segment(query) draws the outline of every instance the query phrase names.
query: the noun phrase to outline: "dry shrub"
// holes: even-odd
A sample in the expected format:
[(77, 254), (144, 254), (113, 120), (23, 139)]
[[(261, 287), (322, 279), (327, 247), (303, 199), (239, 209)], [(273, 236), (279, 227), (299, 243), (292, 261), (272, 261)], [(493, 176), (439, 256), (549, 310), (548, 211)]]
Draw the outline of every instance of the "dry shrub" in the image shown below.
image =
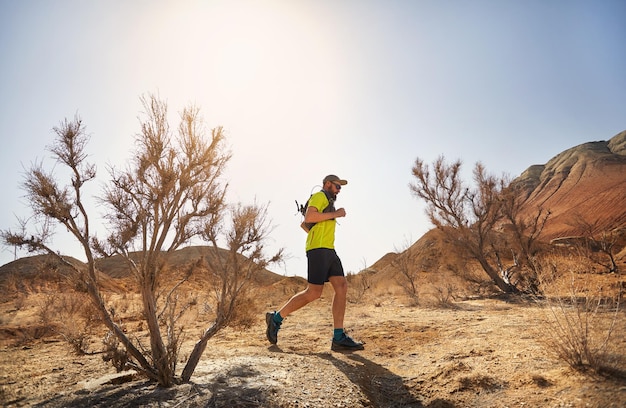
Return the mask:
[(258, 322), (258, 316), (260, 315), (262, 307), (262, 302), (259, 301), (260, 297), (252, 290), (246, 290), (239, 294), (236, 300), (236, 305), (233, 310), (233, 314), (232, 319), (229, 325), (233, 327), (245, 329), (249, 328)]
[(103, 294), (103, 296), (113, 319), (118, 320), (124, 319), (141, 318), (141, 300), (134, 300), (131, 294), (127, 293), (120, 294), (107, 293), (109, 294)]
[(454, 302), (457, 298), (458, 289), (453, 283), (444, 281), (442, 280), (437, 284), (433, 286), (433, 292), (435, 299), (437, 307), (446, 308), (454, 308)]
[(63, 330), (59, 332), (64, 339), (71, 347), (74, 352), (79, 355), (88, 353), (89, 337), (88, 333), (84, 331), (78, 330), (72, 329), (74, 330)]
[(54, 293), (48, 293), (43, 295), (43, 298), (37, 300), (37, 308), (39, 319), (42, 324), (51, 325), (56, 321), (55, 315), (56, 313), (56, 306), (55, 306), (58, 301), (58, 294)]
[(419, 305), (420, 298), (419, 289), (419, 273), (420, 269), (418, 265), (416, 265), (417, 253), (415, 252), (411, 252), (407, 249), (396, 258), (391, 264), (398, 270), (397, 278), (397, 282), (409, 299), (411, 307)]
[(118, 373), (128, 368), (127, 364), (129, 360), (129, 355), (126, 350), (122, 347), (120, 345), (119, 339), (109, 330), (105, 335), (103, 339), (104, 351), (102, 357), (104, 362), (110, 362), (116, 369)]
[[(239, 293), (234, 301), (234, 305), (230, 311), (231, 315), (227, 326), (238, 328), (247, 329), (258, 322), (258, 317), (264, 306), (263, 304), (266, 297), (260, 290), (250, 288), (246, 288)], [(198, 314), (204, 314), (203, 320), (212, 320), (216, 319), (216, 315), (219, 305), (217, 300), (209, 295), (208, 300), (203, 301)]]
[[(625, 341), (623, 334), (625, 330), (626, 317), (622, 305), (620, 293), (615, 286), (598, 284), (592, 279), (595, 275), (584, 276), (582, 270), (587, 264), (583, 259), (572, 263), (570, 258), (562, 262), (554, 257), (545, 261), (542, 266), (540, 279), (546, 295), (544, 299), (538, 299), (546, 310), (542, 332), (547, 334), (543, 340), (548, 349), (575, 370), (594, 374), (626, 377), (626, 372), (623, 368), (626, 362)], [(569, 269), (564, 273), (564, 267)]]
[(348, 302), (357, 304), (362, 302), (367, 292), (371, 289), (372, 283), (372, 277), (373, 272), (369, 271), (363, 271), (357, 274), (348, 274), (346, 278), (349, 284), (348, 297)]
[(460, 264), (447, 263), (444, 269), (448, 271), (454, 276), (461, 280), (460, 283), (463, 288), (464, 295), (468, 298), (477, 297), (481, 298), (490, 296), (501, 293), (494, 285), (492, 280), (488, 278), (480, 267), (476, 262), (470, 260)]
[[(455, 270), (441, 268), (434, 273), (427, 273), (425, 280), (427, 285), (424, 293), (428, 298), (428, 306), (437, 308), (452, 309), (457, 308), (456, 302), (473, 298), (477, 296), (481, 296), (476, 284), (466, 279), (467, 274), (462, 276)], [(489, 285), (493, 286), (489, 281)]]
[(88, 341), (93, 329), (100, 324), (99, 315), (86, 294), (75, 292), (67, 293), (48, 293), (43, 296), (39, 303), (39, 317), (42, 325), (59, 334), (71, 347), (76, 354), (84, 354), (88, 353)]

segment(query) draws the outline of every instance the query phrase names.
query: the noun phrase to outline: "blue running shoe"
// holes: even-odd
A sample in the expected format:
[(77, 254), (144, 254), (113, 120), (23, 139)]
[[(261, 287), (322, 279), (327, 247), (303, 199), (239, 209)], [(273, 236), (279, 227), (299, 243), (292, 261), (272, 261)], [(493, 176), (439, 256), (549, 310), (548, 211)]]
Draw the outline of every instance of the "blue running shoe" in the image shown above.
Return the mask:
[(282, 323), (278, 323), (274, 320), (274, 316), (277, 312), (266, 312), (266, 321), (267, 325), (266, 336), (268, 340), (271, 344), (277, 344), (277, 334), (280, 327)]

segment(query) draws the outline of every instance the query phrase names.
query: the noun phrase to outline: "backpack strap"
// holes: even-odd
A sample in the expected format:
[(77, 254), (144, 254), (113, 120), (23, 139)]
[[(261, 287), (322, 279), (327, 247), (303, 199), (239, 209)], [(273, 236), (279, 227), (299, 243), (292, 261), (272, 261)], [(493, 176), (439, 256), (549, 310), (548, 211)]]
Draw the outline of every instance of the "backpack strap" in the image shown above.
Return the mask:
[[(322, 211), (323, 213), (334, 212), (335, 210), (334, 204), (336, 197), (327, 191), (323, 189), (320, 191), (324, 193), (329, 203), (327, 207)], [(317, 223), (305, 223), (304, 220), (301, 224), (301, 228), (308, 233), (310, 230)], [(303, 215), (305, 215), (309, 205), (308, 205), (311, 198), (313, 194), (312, 193), (307, 201), (304, 206), (301, 206)]]
[(334, 212), (335, 210), (334, 203), (337, 197), (333, 195), (329, 192), (325, 190), (321, 190), (325, 195), (329, 203), (329, 205), (321, 212), (325, 213), (330, 212)]

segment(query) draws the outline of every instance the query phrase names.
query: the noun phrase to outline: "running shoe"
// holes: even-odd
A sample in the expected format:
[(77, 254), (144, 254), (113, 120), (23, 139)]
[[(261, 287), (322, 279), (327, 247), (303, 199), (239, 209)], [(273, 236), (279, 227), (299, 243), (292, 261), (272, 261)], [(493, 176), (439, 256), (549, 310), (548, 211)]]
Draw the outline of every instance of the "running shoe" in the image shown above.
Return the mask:
[(339, 340), (332, 339), (331, 350), (336, 351), (350, 351), (363, 350), (365, 345), (361, 342), (358, 342), (352, 339), (351, 337), (344, 333), (343, 337)]
[(277, 344), (277, 335), (279, 328), (280, 330), (281, 323), (277, 323), (274, 319), (275, 312), (266, 312), (266, 321), (267, 325), (266, 336), (268, 340), (271, 344)]

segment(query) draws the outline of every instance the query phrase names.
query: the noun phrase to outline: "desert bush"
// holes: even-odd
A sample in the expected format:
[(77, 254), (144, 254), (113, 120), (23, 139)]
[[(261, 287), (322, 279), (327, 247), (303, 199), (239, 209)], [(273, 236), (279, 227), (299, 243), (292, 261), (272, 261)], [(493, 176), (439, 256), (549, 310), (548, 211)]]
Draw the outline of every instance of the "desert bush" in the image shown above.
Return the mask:
[(456, 300), (457, 296), (456, 294), (458, 290), (454, 283), (442, 281), (437, 284), (433, 286), (433, 290), (436, 303), (438, 307), (446, 308), (450, 308), (454, 306), (453, 303)]
[(39, 319), (40, 323), (48, 325), (52, 325), (52, 323), (55, 319), (55, 305), (57, 302), (58, 295), (55, 293), (45, 293), (42, 298), (37, 300), (37, 312)]
[(236, 328), (247, 329), (258, 322), (258, 316), (260, 315), (261, 307), (259, 296), (252, 291), (248, 290), (238, 296), (233, 312), (233, 316), (229, 325)]
[(129, 293), (125, 293), (121, 296), (112, 294), (102, 294), (108, 307), (109, 311), (115, 319), (130, 318), (140, 318), (141, 313), (140, 308), (140, 304), (133, 304), (134, 300)]
[(105, 335), (102, 342), (104, 346), (103, 356), (102, 357), (104, 362), (111, 363), (115, 367), (118, 372), (120, 372), (127, 369), (127, 364), (129, 360), (129, 355), (125, 348), (121, 347), (119, 340), (112, 331), (108, 331)]
[[(263, 301), (264, 297), (252, 289), (247, 288), (244, 292), (240, 293), (236, 299), (233, 307), (231, 311), (231, 315), (228, 326), (240, 329), (247, 329), (258, 322), (258, 317), (263, 307)], [(199, 313), (207, 316), (203, 317), (204, 320), (211, 319), (215, 319), (216, 314), (219, 312), (214, 299), (209, 299), (202, 303)]]
[(46, 293), (38, 303), (38, 314), (42, 327), (46, 327), (48, 332), (53, 332), (61, 336), (71, 347), (74, 352), (78, 354), (84, 354), (88, 353), (88, 341), (93, 329), (101, 323), (97, 311), (86, 294), (74, 292), (68, 293)]
[(349, 303), (361, 303), (365, 295), (370, 289), (372, 284), (371, 277), (371, 272), (365, 270), (360, 273), (356, 274), (348, 274), (346, 278), (349, 284), (348, 299)]
[(417, 306), (419, 303), (419, 291), (418, 282), (419, 272), (421, 265), (417, 264), (418, 253), (411, 250), (410, 241), (407, 240), (401, 249), (396, 249), (396, 252), (399, 254), (392, 263), (398, 272), (397, 282), (409, 298), (412, 306)]
[(549, 351), (577, 371), (601, 375), (609, 375), (626, 376), (624, 369), (626, 358), (623, 345), (624, 337), (618, 333), (624, 333), (626, 320), (620, 292), (614, 287), (594, 286), (579, 276), (580, 272), (575, 270), (565, 273), (560, 272), (556, 263), (552, 260), (548, 268), (544, 268), (541, 277), (543, 287), (551, 289), (544, 298), (539, 300), (545, 311), (545, 317), (541, 330), (548, 335), (543, 337), (543, 341)]
[(64, 339), (71, 347), (75, 354), (79, 355), (88, 353), (89, 336), (86, 332), (79, 330), (74, 329), (72, 330), (61, 330), (60, 333)]
[(615, 273), (620, 271), (616, 259), (616, 255), (623, 247), (623, 242), (626, 235), (626, 229), (622, 228), (608, 229), (603, 228), (600, 219), (591, 220), (587, 217), (581, 214), (576, 214), (574, 219), (569, 224), (580, 235), (563, 239), (569, 245), (585, 252), (587, 258), (595, 263), (596, 265), (601, 267), (601, 272)]
[(82, 293), (69, 294), (71, 297), (69, 302), (76, 302), (76, 306), (71, 306), (64, 321), (60, 326), (61, 333), (65, 339), (72, 347), (75, 353), (80, 354), (84, 354), (89, 353), (89, 340), (94, 331), (103, 325), (102, 319), (96, 308), (86, 294)]

